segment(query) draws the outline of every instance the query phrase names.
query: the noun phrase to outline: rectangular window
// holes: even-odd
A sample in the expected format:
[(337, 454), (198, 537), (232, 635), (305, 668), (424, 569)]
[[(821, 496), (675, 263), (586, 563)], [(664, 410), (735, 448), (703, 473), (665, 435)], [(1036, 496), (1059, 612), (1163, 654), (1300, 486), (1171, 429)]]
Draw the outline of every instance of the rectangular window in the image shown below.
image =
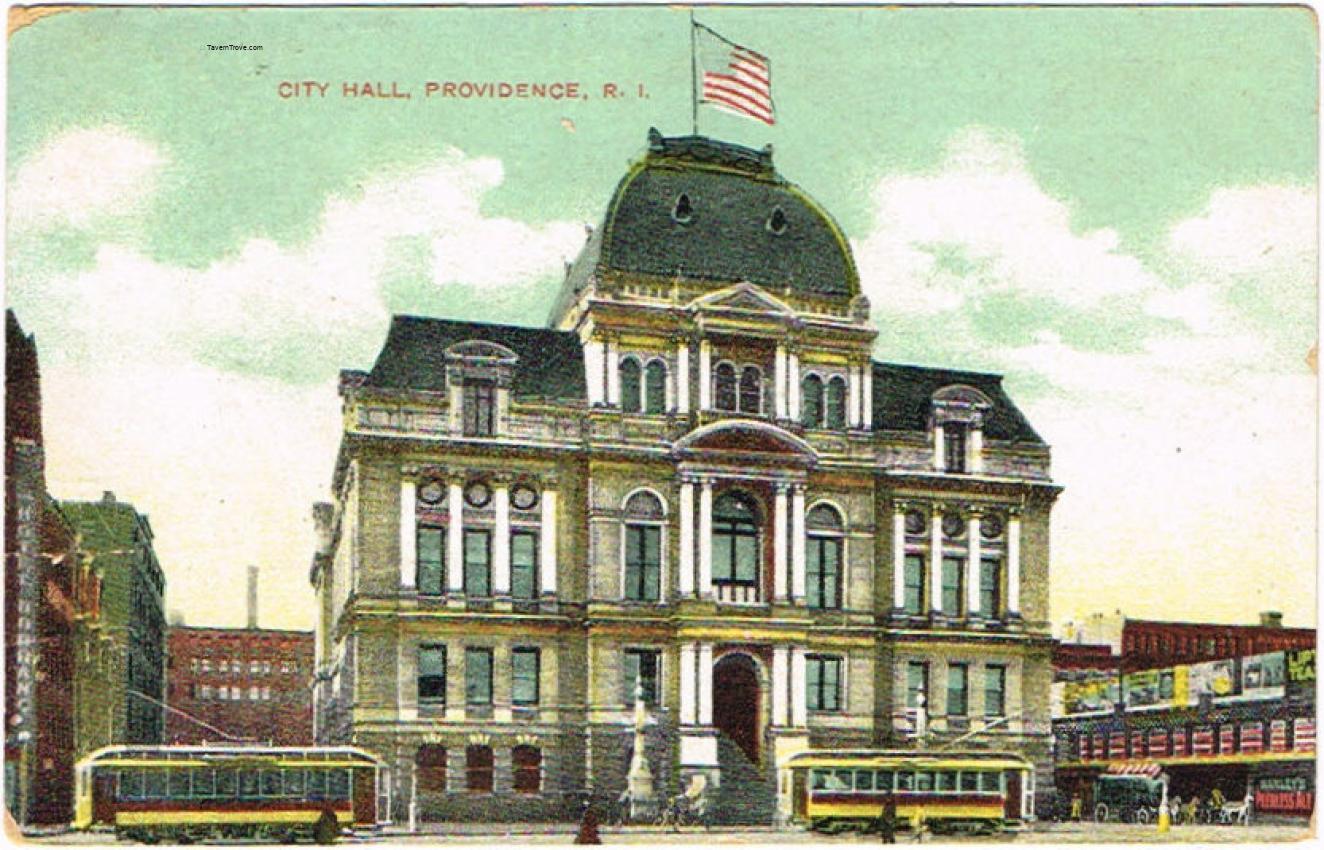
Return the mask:
[(492, 650), (487, 648), (466, 648), (465, 682), (466, 686), (466, 703), (472, 705), (490, 705), (492, 701)]
[(989, 717), (1001, 717), (1005, 715), (1006, 705), (1006, 667), (1002, 665), (985, 665), (985, 671), (984, 692), (985, 715)]
[(444, 703), (446, 698), (446, 647), (442, 645), (423, 645), (418, 648), (418, 672), (417, 676), (418, 698), (420, 702), (433, 703)]
[(625, 599), (634, 601), (657, 602), (660, 597), (661, 546), (661, 527), (649, 525), (627, 525), (626, 529), (625, 552)]
[(944, 427), (945, 452), (944, 457), (947, 472), (962, 473), (966, 471), (967, 434), (964, 424), (948, 423)]
[(492, 747), (482, 745), (471, 745), (466, 747), (466, 786), (468, 791), (472, 793), (491, 793), (493, 789), (493, 764), (494, 760)]
[(516, 705), (536, 705), (539, 701), (540, 651), (536, 648), (517, 648), (512, 651), (512, 702)]
[(215, 771), (211, 768), (194, 768), (192, 772), (192, 794), (193, 798), (208, 799), (216, 797)]
[(539, 748), (529, 745), (519, 745), (512, 750), (513, 789), (516, 793), (529, 794), (540, 794), (542, 782), (542, 754)]
[(417, 563), (416, 586), (419, 593), (425, 595), (442, 595), (445, 590), (445, 554), (446, 546), (445, 537), (446, 533), (445, 528), (422, 526), (417, 529)]
[(947, 669), (947, 715), (963, 716), (968, 714), (968, 666), (964, 664), (953, 664), (949, 663)]
[(840, 678), (841, 662), (840, 657), (811, 655), (806, 657), (806, 683), (807, 689), (806, 704), (809, 710), (818, 711), (840, 711), (841, 682)]
[(930, 665), (926, 662), (912, 661), (907, 664), (907, 681), (906, 704), (907, 708), (919, 708), (921, 696), (925, 706), (929, 708), (928, 674)]
[(961, 612), (964, 582), (963, 577), (965, 562), (964, 558), (954, 557), (944, 557), (942, 564), (941, 612), (950, 616), (959, 616)]
[(624, 701), (628, 704), (633, 704), (635, 699), (636, 683), (642, 683), (642, 699), (647, 706), (658, 706), (658, 685), (660, 661), (660, 653), (657, 649), (632, 649), (624, 650)]
[(520, 531), (512, 533), (510, 552), (511, 578), (511, 594), (514, 599), (536, 599), (538, 591), (538, 535), (532, 532)]
[(463, 423), (465, 436), (492, 436), (495, 430), (496, 385), (494, 381), (477, 379), (466, 379), (463, 383)]
[(840, 609), (841, 564), (842, 540), (838, 537), (810, 536), (807, 541), (806, 554), (807, 601), (808, 607), (818, 609)]
[(491, 548), (490, 531), (485, 529), (465, 529), (464, 534), (464, 581), (465, 595), (473, 597), (489, 597), (491, 593)]
[(1000, 613), (1001, 603), (1000, 594), (1001, 572), (1001, 559), (994, 556), (982, 558), (981, 563), (979, 596), (980, 600), (980, 613), (989, 616), (995, 616)]
[(904, 564), (904, 613), (918, 615), (924, 613), (925, 578), (925, 561), (924, 556), (917, 554), (905, 555)]

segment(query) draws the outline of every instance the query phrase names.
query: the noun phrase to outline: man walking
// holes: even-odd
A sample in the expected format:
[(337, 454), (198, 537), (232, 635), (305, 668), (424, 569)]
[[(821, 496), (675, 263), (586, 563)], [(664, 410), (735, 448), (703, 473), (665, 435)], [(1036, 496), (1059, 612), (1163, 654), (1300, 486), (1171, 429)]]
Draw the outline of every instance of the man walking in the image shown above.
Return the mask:
[(878, 831), (883, 844), (896, 844), (895, 834), (896, 826), (896, 806), (894, 794), (889, 793), (886, 798), (882, 812), (878, 820)]

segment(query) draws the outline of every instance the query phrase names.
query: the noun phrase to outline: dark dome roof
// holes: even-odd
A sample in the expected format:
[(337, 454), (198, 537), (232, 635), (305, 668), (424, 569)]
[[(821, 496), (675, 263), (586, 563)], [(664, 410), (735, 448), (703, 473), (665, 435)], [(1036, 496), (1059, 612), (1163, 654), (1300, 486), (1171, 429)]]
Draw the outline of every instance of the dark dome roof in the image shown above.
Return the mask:
[(759, 151), (698, 136), (667, 138), (650, 129), (648, 153), (621, 180), (612, 198), (602, 227), (597, 266), (627, 272), (729, 282), (748, 281), (777, 292), (787, 288), (806, 294), (849, 298), (859, 293), (858, 277), (847, 241), (838, 226), (824, 210), (795, 185), (783, 179), (773, 168), (771, 147)]

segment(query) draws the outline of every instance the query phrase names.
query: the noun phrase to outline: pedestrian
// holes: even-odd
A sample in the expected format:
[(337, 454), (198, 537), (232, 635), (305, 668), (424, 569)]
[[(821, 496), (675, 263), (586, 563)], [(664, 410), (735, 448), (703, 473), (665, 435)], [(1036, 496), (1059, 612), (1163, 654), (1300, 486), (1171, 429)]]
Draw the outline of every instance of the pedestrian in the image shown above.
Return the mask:
[(1082, 821), (1083, 803), (1079, 790), (1076, 790), (1072, 796), (1070, 806), (1070, 820), (1077, 822)]
[(1226, 802), (1226, 799), (1221, 789), (1221, 786), (1216, 785), (1211, 794), (1210, 798), (1210, 802), (1216, 811), (1220, 811)]
[(890, 792), (886, 797), (884, 805), (878, 821), (878, 831), (883, 844), (896, 844), (896, 815), (897, 817), (895, 798)]
[(583, 806), (583, 811), (579, 828), (574, 840), (573, 844), (602, 844), (598, 828), (598, 818), (589, 801), (585, 800)]

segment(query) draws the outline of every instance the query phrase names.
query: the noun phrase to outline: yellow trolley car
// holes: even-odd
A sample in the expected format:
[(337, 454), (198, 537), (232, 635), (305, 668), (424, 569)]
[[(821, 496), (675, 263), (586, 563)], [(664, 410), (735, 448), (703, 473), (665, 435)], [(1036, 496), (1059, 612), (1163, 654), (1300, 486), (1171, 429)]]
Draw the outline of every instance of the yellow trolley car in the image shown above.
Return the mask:
[(219, 838), (273, 838), (287, 842), (305, 838), (332, 840), (346, 828), (376, 826), (381, 762), (375, 755), (353, 747), (151, 746), (118, 745), (100, 749), (77, 763), (75, 779), (75, 829), (113, 829), (118, 837), (152, 843), (163, 841), (177, 843)]
[(897, 828), (906, 829), (922, 824), (935, 832), (965, 830), (998, 831), (1033, 818), (1033, 765), (1016, 754), (989, 752), (850, 751), (819, 750), (801, 753), (791, 758), (786, 765), (790, 773), (794, 817), (815, 829), (828, 832), (871, 827), (882, 814), (890, 796), (895, 802)]

